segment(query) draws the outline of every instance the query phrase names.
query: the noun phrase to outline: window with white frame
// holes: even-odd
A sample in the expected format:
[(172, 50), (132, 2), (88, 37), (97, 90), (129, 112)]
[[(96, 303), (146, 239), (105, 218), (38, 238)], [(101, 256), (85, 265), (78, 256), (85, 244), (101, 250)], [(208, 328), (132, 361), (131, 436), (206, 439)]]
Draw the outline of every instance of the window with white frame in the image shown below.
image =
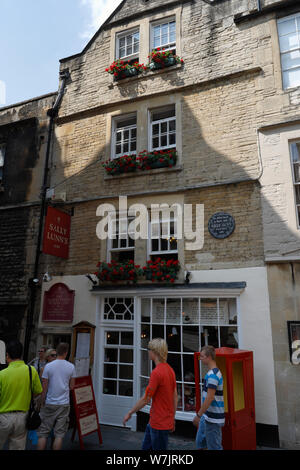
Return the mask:
[(0, 144), (0, 183), (2, 182), (3, 178), (4, 163), (5, 157), (5, 151), (6, 147), (5, 144)]
[(108, 238), (108, 261), (112, 261), (123, 262), (130, 260), (134, 260), (135, 240), (130, 235), (129, 230), (130, 224), (134, 217), (129, 217), (125, 214), (119, 214), (110, 216), (111, 230), (111, 238)]
[(137, 134), (137, 124), (136, 115), (131, 115), (129, 116), (125, 116), (117, 117), (113, 119), (112, 132), (112, 153), (111, 157), (112, 159), (120, 157), (124, 155), (136, 154)]
[(166, 259), (178, 259), (177, 233), (177, 224), (176, 213), (172, 214), (169, 210), (164, 213), (164, 211), (153, 211), (152, 209), (149, 219), (148, 255), (152, 258), (158, 257)]
[(163, 150), (177, 147), (176, 146), (176, 116), (175, 105), (170, 107), (158, 109), (150, 111), (150, 146), (152, 151), (159, 150)]
[(167, 50), (172, 50), (176, 53), (176, 23), (174, 18), (168, 21), (164, 20), (160, 21), (161, 22), (156, 22), (151, 25), (151, 49), (155, 49), (159, 48)]
[[(142, 397), (147, 387), (153, 364), (149, 361), (147, 347), (150, 340), (157, 337), (164, 338), (168, 345), (168, 357), (167, 361), (175, 371), (178, 394), (178, 404), (177, 411), (186, 412), (195, 412), (196, 403), (194, 365), (194, 352), (200, 351), (201, 347), (209, 344), (215, 347), (227, 347), (238, 348), (238, 335), (237, 302), (236, 298), (216, 297), (212, 298), (204, 297), (188, 298), (143, 298), (141, 302), (140, 341), (140, 392)], [(200, 361), (200, 376), (202, 384), (207, 370)]]
[(299, 142), (295, 142), (290, 144), (291, 161), (292, 165), (293, 178), (294, 190), (296, 210), (297, 222), (298, 228), (300, 228), (300, 140)]
[(300, 13), (295, 15), (278, 20), (278, 32), (280, 48), (283, 83), (283, 88), (285, 89), (300, 86)]
[(117, 34), (116, 39), (116, 58), (129, 61), (134, 60), (138, 60), (139, 54), (139, 29), (133, 31), (129, 31), (122, 33)]

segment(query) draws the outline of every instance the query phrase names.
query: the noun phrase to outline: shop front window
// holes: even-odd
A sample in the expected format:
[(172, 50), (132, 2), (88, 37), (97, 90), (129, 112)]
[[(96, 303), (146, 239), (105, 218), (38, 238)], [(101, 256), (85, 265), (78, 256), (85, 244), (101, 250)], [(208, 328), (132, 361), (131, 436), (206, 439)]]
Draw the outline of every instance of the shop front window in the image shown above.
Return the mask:
[[(149, 341), (156, 337), (164, 338), (167, 342), (169, 351), (168, 362), (175, 371), (178, 393), (178, 406), (177, 411), (188, 412), (195, 412), (196, 407), (194, 368), (194, 352), (198, 352), (202, 346), (210, 344), (216, 347), (238, 347), (237, 308), (235, 298), (200, 298), (143, 298), (141, 304), (141, 333), (140, 350), (141, 360), (140, 381), (141, 395), (143, 395), (148, 384), (149, 379), (153, 366), (148, 359), (147, 346)], [(200, 362), (200, 370), (202, 381), (207, 371)]]

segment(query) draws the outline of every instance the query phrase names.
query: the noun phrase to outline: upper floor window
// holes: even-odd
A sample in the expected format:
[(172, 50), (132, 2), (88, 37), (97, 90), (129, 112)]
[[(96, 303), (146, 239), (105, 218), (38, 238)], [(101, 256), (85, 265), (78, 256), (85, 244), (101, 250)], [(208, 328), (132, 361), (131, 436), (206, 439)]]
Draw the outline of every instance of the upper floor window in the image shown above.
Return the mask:
[(297, 219), (298, 228), (300, 228), (300, 142), (294, 142), (296, 143), (292, 143), (290, 147), (291, 151), (291, 156), (293, 171), (293, 177), (294, 189), (296, 209)]
[(162, 48), (166, 50), (176, 50), (176, 23), (174, 19), (173, 19), (169, 21), (154, 22), (151, 26), (151, 49)]
[(138, 59), (139, 53), (139, 30), (136, 30), (128, 32), (117, 34), (116, 49), (116, 58), (119, 59), (126, 60), (130, 61), (134, 59)]
[(132, 222), (133, 218), (127, 216), (127, 214), (119, 214), (115, 216), (111, 215), (112, 239), (108, 238), (108, 261), (112, 261), (123, 262), (130, 260), (134, 260), (135, 240), (130, 236), (129, 231), (129, 224)]
[(136, 146), (137, 126), (136, 115), (130, 115), (123, 117), (125, 116), (118, 117), (113, 119), (112, 140), (112, 158), (117, 158), (126, 154), (136, 154)]
[(163, 108), (151, 111), (150, 114), (150, 143), (152, 151), (156, 150), (160, 150), (172, 148), (176, 148), (176, 117), (175, 106), (170, 106), (172, 107)]
[(278, 31), (280, 47), (283, 82), (283, 88), (285, 89), (300, 86), (300, 14), (289, 16), (289, 17), (278, 20)]
[(4, 167), (5, 151), (6, 147), (5, 144), (0, 144), (0, 185), (3, 179), (3, 171)]
[(148, 250), (150, 257), (156, 258), (158, 257), (166, 259), (178, 259), (177, 231), (177, 224), (176, 213), (171, 214), (171, 213), (166, 214), (162, 211), (151, 211), (151, 216), (149, 222), (149, 246)]

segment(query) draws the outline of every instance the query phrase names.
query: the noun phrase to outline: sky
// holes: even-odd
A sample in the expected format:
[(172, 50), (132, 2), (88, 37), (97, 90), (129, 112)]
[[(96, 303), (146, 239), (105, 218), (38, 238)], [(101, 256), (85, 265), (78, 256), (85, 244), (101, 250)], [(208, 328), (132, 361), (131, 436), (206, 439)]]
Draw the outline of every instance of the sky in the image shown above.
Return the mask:
[(58, 87), (59, 60), (81, 52), (101, 25), (121, 2), (121, 0), (0, 0), (0, 51), (1, 55), (0, 66), (0, 107), (6, 106), (49, 93), (57, 91)]

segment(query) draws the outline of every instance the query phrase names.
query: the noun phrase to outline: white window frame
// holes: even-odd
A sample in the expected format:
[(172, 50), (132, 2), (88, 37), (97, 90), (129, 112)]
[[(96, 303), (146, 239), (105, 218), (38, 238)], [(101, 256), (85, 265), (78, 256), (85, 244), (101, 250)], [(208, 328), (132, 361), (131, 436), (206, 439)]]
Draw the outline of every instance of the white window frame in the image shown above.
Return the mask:
[[(119, 221), (119, 230), (120, 228), (120, 221), (124, 221), (121, 224), (121, 232), (117, 229), (117, 225), (115, 225), (116, 233), (118, 236), (118, 247), (113, 247), (114, 240), (110, 238), (107, 239), (107, 259), (110, 263), (112, 258), (112, 253), (120, 252), (131, 251), (135, 252), (135, 242), (133, 246), (129, 246), (129, 241), (132, 240), (129, 236), (128, 229), (129, 223), (135, 218), (126, 216), (128, 215), (116, 214), (109, 214), (109, 222), (112, 228), (114, 227), (114, 221)], [(121, 240), (126, 240), (126, 246), (124, 247), (121, 246)]]
[[(300, 64), (297, 66), (293, 66), (284, 68), (283, 63), (283, 56), (290, 53), (298, 51), (300, 55), (300, 24), (298, 28), (297, 17), (300, 21), (300, 13), (299, 13), (277, 20), (278, 37), (280, 52), (281, 63), (282, 73), (283, 87), (284, 89), (293, 88), (299, 86), (300, 86)], [(293, 20), (291, 19), (294, 19), (296, 26), (296, 33), (298, 41), (297, 47), (293, 47), (289, 49), (285, 50), (282, 50), (280, 43), (280, 38), (286, 36), (279, 33), (279, 30), (278, 25), (279, 25), (287, 21)], [(292, 70), (297, 70), (298, 68), (299, 73), (299, 77), (298, 84), (292, 87), (288, 86), (285, 85), (285, 77), (286, 73)]]
[[(292, 174), (294, 190), (294, 197), (296, 214), (297, 228), (300, 229), (300, 200), (298, 204), (297, 202), (296, 189), (296, 186), (298, 186), (300, 190), (300, 181), (298, 182), (296, 181), (295, 172), (295, 166), (296, 164), (299, 168), (299, 174), (300, 172), (300, 141), (293, 141), (295, 142), (291, 142), (289, 146), (291, 163), (292, 169)], [(298, 160), (296, 163), (293, 159), (293, 155), (292, 146), (294, 145), (298, 146), (296, 145), (299, 144), (298, 156)]]
[[(158, 21), (151, 23), (150, 28), (151, 28), (150, 33), (150, 51), (159, 48), (167, 50), (176, 50), (176, 19), (177, 18), (173, 17), (166, 20), (167, 19), (162, 19)], [(160, 44), (155, 47), (154, 42), (154, 29), (155, 27), (164, 25), (167, 24), (168, 26), (168, 37), (169, 41), (166, 43), (162, 43), (160, 40)], [(172, 23), (175, 23), (175, 42), (171, 42), (170, 39), (170, 29), (169, 25)]]
[[(129, 130), (129, 136), (128, 143), (130, 148), (131, 141), (135, 141), (137, 145), (137, 123), (130, 125), (119, 128), (117, 128), (117, 123), (121, 121), (126, 121), (126, 119), (131, 120), (134, 116), (137, 120), (136, 114), (132, 114), (130, 115), (124, 115), (112, 118), (112, 139), (111, 158), (112, 160), (120, 157), (124, 155), (133, 155), (137, 153), (137, 150), (131, 151), (126, 151), (128, 152), (123, 151), (124, 145), (126, 144), (127, 140), (124, 139), (124, 132)], [(120, 144), (121, 146), (121, 153), (116, 154), (117, 138), (117, 132), (122, 132), (122, 139)], [(136, 135), (135, 139), (131, 139), (131, 133), (133, 129), (135, 129)]]
[[(171, 254), (175, 254), (178, 255), (178, 240), (176, 237), (176, 219), (173, 215), (169, 218), (164, 218), (159, 216), (161, 215), (158, 212), (159, 220), (151, 220), (151, 218), (149, 215), (148, 230), (149, 230), (148, 235), (148, 248), (147, 246), (148, 257), (151, 256)], [(164, 250), (161, 249), (162, 231), (162, 224), (167, 224), (168, 240), (168, 248)], [(170, 249), (171, 241), (171, 236), (177, 239), (177, 249), (175, 250)], [(159, 224), (159, 235), (153, 237), (153, 232), (152, 228), (154, 224)], [(152, 240), (158, 239), (158, 244), (159, 250), (152, 250)], [(174, 234), (171, 234), (170, 226), (171, 222), (174, 222)]]
[(0, 144), (0, 184), (3, 180), (3, 172), (4, 168), (5, 160), (6, 144)]
[[(150, 299), (150, 322), (142, 322), (142, 315), (139, 316), (139, 333), (142, 332), (142, 328), (146, 325), (150, 325), (150, 340), (152, 339), (151, 335), (152, 325), (158, 325), (164, 327), (164, 337), (167, 338), (167, 327), (173, 327), (183, 329), (184, 326), (198, 327), (200, 334), (202, 328), (209, 327), (217, 327), (218, 346), (221, 347), (221, 327), (231, 327), (236, 328), (238, 347), (241, 340), (240, 329), (239, 300), (238, 296), (227, 293), (216, 295), (211, 295), (208, 293), (206, 294), (185, 296), (178, 294), (178, 296), (167, 295), (157, 296), (142, 296), (141, 301)], [(198, 300), (198, 319), (189, 323), (184, 323), (184, 317), (181, 316), (180, 321), (175, 323), (171, 319), (167, 320), (167, 302), (173, 299), (180, 300), (181, 311), (183, 311), (183, 304), (184, 300)], [(236, 313), (237, 317), (236, 323), (220, 323), (220, 300), (235, 300)], [(217, 307), (217, 322), (211, 323), (201, 321), (201, 300), (215, 300)], [(180, 354), (181, 358), (181, 368), (183, 372), (182, 376), (184, 380), (176, 380), (177, 386), (181, 386), (181, 397), (184, 397), (184, 385), (196, 386), (194, 382), (185, 381), (183, 367), (183, 356), (188, 355), (193, 356), (194, 353), (183, 352), (183, 334), (181, 334), (181, 351), (169, 351), (168, 356), (174, 354)], [(138, 371), (140, 394), (142, 392), (141, 381), (148, 382), (153, 368), (153, 364), (149, 363), (149, 376), (142, 375), (141, 362), (142, 364), (142, 352), (148, 351), (141, 345), (141, 334), (138, 334), (138, 350), (140, 357), (140, 365)], [(157, 322), (153, 321), (153, 301), (158, 300), (164, 300), (164, 318), (163, 322)], [(185, 411), (182, 402), (182, 409), (176, 410), (176, 419), (183, 420), (192, 420), (196, 411)], [(199, 336), (199, 350), (205, 345), (201, 343), (201, 333)], [(149, 413), (151, 407), (147, 405), (144, 409), (145, 412)], [(201, 370), (200, 379), (204, 375)], [(203, 367), (200, 360), (200, 368)], [(140, 308), (142, 309), (142, 303)]]
[[(177, 133), (176, 112), (176, 107), (174, 104), (174, 116), (154, 121), (153, 120), (153, 113), (156, 112), (162, 111), (167, 108), (162, 108), (151, 110), (149, 112), (148, 123), (149, 121), (149, 147), (151, 151), (156, 151), (169, 149), (176, 148)], [(157, 147), (153, 147), (153, 125), (159, 125), (159, 135), (158, 133), (159, 145), (161, 142), (161, 137), (165, 135), (167, 136), (168, 145), (164, 146), (160, 145)], [(166, 133), (161, 133), (161, 127), (163, 123), (166, 123), (168, 128)], [(169, 130), (169, 123), (175, 121), (175, 132)], [(170, 135), (175, 135), (175, 144), (169, 144)]]
[[(139, 57), (140, 47), (140, 33), (139, 28), (134, 28), (136, 29), (129, 30), (122, 32), (116, 34), (116, 59), (124, 60), (124, 61), (128, 60), (129, 61)], [(130, 47), (128, 43), (131, 37), (131, 41), (132, 51), (134, 46), (133, 35), (137, 33), (138, 33), (139, 37), (138, 44), (138, 48), (137, 52), (132, 52), (132, 54), (126, 54), (121, 57), (120, 54), (120, 40), (124, 38), (125, 38), (125, 52), (127, 52), (127, 47)]]

